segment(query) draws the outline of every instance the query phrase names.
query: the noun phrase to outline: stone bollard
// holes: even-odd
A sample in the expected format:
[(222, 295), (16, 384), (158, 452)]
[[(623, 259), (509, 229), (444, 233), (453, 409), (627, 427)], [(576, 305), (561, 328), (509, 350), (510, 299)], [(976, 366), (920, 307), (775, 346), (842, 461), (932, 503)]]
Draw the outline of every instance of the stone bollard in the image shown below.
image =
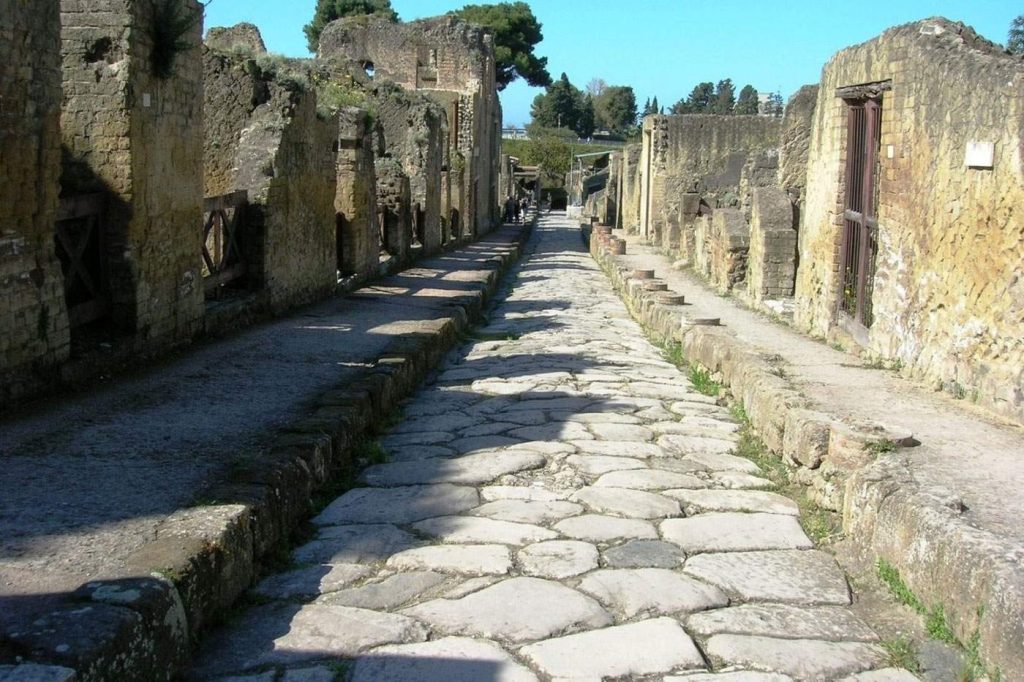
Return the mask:
[(649, 280), (654, 279), (655, 274), (655, 270), (645, 269), (634, 269), (631, 274), (631, 278), (639, 280)]
[(612, 243), (611, 250), (614, 255), (626, 255), (626, 244), (625, 240), (616, 238), (612, 238)]
[(668, 286), (666, 283), (659, 280), (647, 280), (643, 282), (642, 286), (645, 291), (656, 292), (668, 291)]
[(685, 302), (685, 298), (682, 294), (678, 294), (673, 292), (660, 292), (655, 294), (655, 300), (659, 303), (666, 305), (683, 305)]

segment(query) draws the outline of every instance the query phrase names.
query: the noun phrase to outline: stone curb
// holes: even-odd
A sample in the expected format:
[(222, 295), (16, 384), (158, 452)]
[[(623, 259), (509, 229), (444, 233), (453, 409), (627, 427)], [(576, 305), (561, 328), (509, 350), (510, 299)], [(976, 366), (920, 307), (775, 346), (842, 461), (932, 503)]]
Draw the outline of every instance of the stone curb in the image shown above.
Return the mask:
[(796, 469), (795, 480), (808, 487), (808, 495), (822, 507), (842, 513), (845, 534), (874, 559), (884, 558), (897, 568), (910, 588), (928, 604), (943, 604), (948, 622), (962, 643), (977, 635), (983, 659), (1000, 668), (1004, 679), (1024, 679), (1024, 552), (1011, 548), (990, 533), (974, 528), (960, 518), (961, 504), (946, 491), (922, 490), (898, 456), (876, 457), (865, 446), (885, 439), (900, 447), (916, 444), (911, 434), (897, 433), (877, 423), (851, 423), (817, 410), (786, 381), (772, 372), (771, 364), (712, 320), (692, 317), (684, 307), (658, 303), (657, 295), (632, 278), (633, 270), (619, 261), (605, 240), (591, 239), (589, 225), (580, 227), (596, 261), (601, 265), (631, 312), (656, 340), (679, 342), (687, 361), (710, 371), (744, 407), (752, 428), (768, 448)]
[(197, 498), (210, 503), (177, 511), (162, 522), (154, 539), (129, 556), (125, 577), (88, 582), (71, 595), (68, 602), (34, 621), (29, 628), (5, 633), (0, 642), (0, 652), (24, 664), (0, 667), (0, 682), (30, 681), (171, 680), (184, 669), (199, 633), (218, 620), (253, 582), (259, 560), (282, 545), (301, 521), (312, 514), (312, 494), (352, 464), (353, 449), (373, 424), (381, 420), (428, 375), (480, 314), (506, 271), (520, 258), (532, 229), (533, 223), (523, 226), (492, 260), (487, 277), (478, 290), (452, 301), (441, 318), (419, 323), (415, 332), (396, 337), (361, 377), (320, 395), (311, 415), (290, 425), (228, 481), (208, 486)]

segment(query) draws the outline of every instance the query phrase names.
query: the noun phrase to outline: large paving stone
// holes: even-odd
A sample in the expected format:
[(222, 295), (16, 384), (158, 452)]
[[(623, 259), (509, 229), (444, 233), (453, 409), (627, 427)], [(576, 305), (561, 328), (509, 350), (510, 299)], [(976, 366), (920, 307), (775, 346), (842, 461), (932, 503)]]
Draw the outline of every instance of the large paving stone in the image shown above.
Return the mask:
[(264, 579), (253, 588), (254, 593), (266, 598), (282, 600), (313, 597), (344, 588), (371, 574), (374, 570), (369, 566), (354, 564), (340, 564), (336, 565), (317, 565), (277, 574)]
[(705, 651), (715, 666), (739, 666), (786, 674), (801, 680), (823, 680), (865, 671), (883, 664), (887, 658), (884, 650), (875, 645), (858, 642), (836, 642), (802, 639), (784, 639), (726, 634), (713, 636), (706, 642)]
[(677, 622), (667, 617), (567, 636), (536, 643), (522, 648), (519, 653), (544, 673), (556, 679), (577, 680), (597, 680), (639, 677), (684, 669), (704, 669), (703, 658), (692, 641)]
[(499, 520), (535, 524), (546, 524), (583, 513), (584, 509), (581, 505), (565, 501), (513, 500), (497, 500), (480, 506), (472, 510), (472, 514)]
[(585, 475), (597, 476), (614, 471), (638, 469), (642, 469), (647, 467), (646, 463), (641, 460), (633, 458), (598, 455), (570, 455), (565, 461)]
[(536, 682), (538, 678), (528, 669), (518, 663), (507, 653), (493, 642), (461, 637), (448, 637), (428, 642), (380, 647), (357, 659), (352, 671), (350, 682)]
[(473, 418), (453, 411), (452, 413), (427, 417), (417, 417), (404, 420), (389, 430), (389, 435), (423, 432), (450, 432), (472, 426), (478, 422)]
[(653, 493), (620, 488), (590, 486), (579, 490), (570, 497), (571, 501), (581, 502), (594, 511), (641, 519), (653, 519), (677, 516), (682, 513), (678, 502)]
[(594, 545), (580, 541), (572, 541), (556, 540), (529, 545), (518, 552), (517, 558), (524, 574), (538, 577), (554, 579), (563, 579), (582, 574), (597, 568), (599, 556), (598, 551)]
[(432, 571), (413, 571), (394, 574), (378, 582), (341, 590), (325, 596), (318, 600), (319, 603), (380, 610), (387, 610), (396, 608), (418, 597), (425, 592), (445, 582), (446, 578), (443, 574)]
[(919, 678), (915, 675), (905, 669), (891, 668), (886, 668), (870, 671), (862, 672), (842, 678), (839, 682), (918, 682)]
[(666, 452), (655, 444), (637, 441), (585, 440), (570, 441), (581, 455), (598, 455), (644, 459), (665, 456)]
[(658, 568), (641, 568), (637, 569), (609, 569), (597, 571), (584, 577), (577, 588), (595, 597), (607, 607), (612, 609), (624, 619), (631, 619), (639, 615), (653, 616), (695, 612), (727, 605), (729, 598), (718, 588), (668, 569)]
[(428, 630), (419, 622), (406, 616), (354, 608), (313, 603), (301, 606), (292, 604), (260, 606), (248, 610), (225, 627), (211, 633), (192, 672), (195, 677), (202, 678), (273, 665), (288, 665), (330, 657), (352, 657), (368, 649), (385, 644), (425, 641)]
[(566, 631), (602, 627), (611, 623), (611, 616), (593, 599), (560, 584), (536, 578), (523, 577), (509, 579), (457, 600), (434, 600), (404, 610), (403, 613), (427, 623), (437, 630), (445, 633), (484, 637), (511, 642), (525, 642), (538, 640)]
[(554, 422), (542, 425), (522, 427), (509, 432), (511, 436), (525, 440), (553, 441), (587, 440), (595, 437), (583, 425), (573, 422)]
[(554, 526), (554, 529), (571, 538), (599, 543), (617, 541), (628, 539), (657, 539), (659, 534), (651, 522), (634, 519), (627, 519), (602, 515), (588, 514), (563, 520)]
[(653, 439), (655, 435), (653, 431), (646, 427), (638, 425), (634, 425), (613, 423), (592, 423), (587, 426), (591, 433), (598, 438), (603, 440), (620, 441), (649, 441)]
[(687, 629), (704, 638), (719, 634), (735, 634), (818, 640), (876, 642), (878, 638), (874, 631), (848, 608), (828, 606), (816, 607), (805, 607), (783, 604), (745, 604), (739, 606), (693, 614), (686, 621)]
[(554, 539), (558, 534), (541, 526), (470, 516), (446, 516), (424, 520), (413, 525), (414, 529), (420, 533), (439, 538), (442, 542), (457, 543), (490, 543), (518, 545)]
[(394, 488), (360, 488), (349, 491), (328, 505), (312, 522), (320, 525), (335, 524), (368, 524), (385, 523), (406, 524), (432, 517), (460, 513), (479, 505), (479, 496), (474, 488), (447, 484), (437, 484)]
[(663, 538), (678, 545), (688, 553), (764, 550), (775, 549), (809, 549), (814, 545), (804, 532), (796, 518), (789, 515), (734, 512), (714, 512), (683, 519), (668, 519), (661, 524), (661, 533)]
[(609, 549), (603, 552), (604, 563), (611, 568), (679, 568), (684, 562), (686, 555), (678, 546), (659, 540), (633, 540)]
[(767, 489), (774, 488), (775, 484), (771, 480), (758, 476), (742, 472), (732, 471), (717, 471), (711, 473), (711, 481), (713, 485), (728, 489), (744, 490), (755, 489)]
[(479, 436), (459, 438), (448, 444), (461, 454), (482, 454), (486, 452), (514, 446), (520, 443), (521, 439), (513, 438), (503, 435), (490, 435), (486, 436)]
[(746, 601), (764, 601), (808, 605), (849, 605), (850, 593), (845, 577), (832, 556), (817, 550), (774, 550), (768, 551), (701, 554), (689, 558), (684, 565), (684, 571), (707, 582), (717, 585), (728, 593)]
[(641, 420), (635, 416), (608, 412), (587, 412), (583, 413), (567, 412), (552, 412), (549, 417), (553, 421), (570, 421), (588, 424), (599, 424), (604, 425), (613, 424), (636, 425), (641, 424)]
[(480, 495), (483, 500), (490, 502), (500, 500), (556, 501), (566, 499), (570, 493), (562, 491), (555, 491), (536, 485), (531, 486), (487, 486), (480, 489)]
[(459, 430), (460, 437), (469, 437), (495, 435), (502, 434), (514, 428), (518, 428), (517, 423), (496, 421), (479, 424), (470, 427)]
[[(629, 387), (630, 393), (637, 396), (655, 398), (659, 400), (691, 400), (696, 394), (695, 390), (691, 386), (679, 384), (671, 384), (647, 382), (630, 382)], [(686, 382), (685, 378), (680, 375), (677, 379), (681, 382)]]
[(678, 435), (663, 435), (656, 440), (656, 444), (666, 452), (674, 455), (689, 456), (704, 454), (725, 454), (735, 449), (736, 441), (722, 438)]
[(710, 471), (733, 471), (755, 475), (762, 475), (760, 468), (753, 462), (745, 458), (730, 454), (718, 452), (699, 452), (686, 455), (687, 459), (703, 464)]
[(662, 682), (794, 682), (790, 676), (776, 673), (769, 673), (753, 671), (730, 671), (715, 673), (700, 673), (692, 675), (668, 676), (664, 677)]
[(341, 564), (371, 563), (384, 560), (395, 553), (418, 546), (421, 542), (413, 535), (390, 524), (370, 524), (366, 525), (328, 526), (321, 528), (314, 539), (296, 549), (293, 553), (294, 560), (300, 563)]
[(452, 457), (458, 454), (454, 449), (447, 447), (434, 445), (424, 446), (413, 446), (407, 446), (395, 447), (387, 450), (388, 456), (390, 461), (394, 462), (417, 461), (427, 459)]
[(502, 545), (488, 544), (478, 545), (436, 545), (416, 548), (395, 554), (387, 562), (388, 567), (398, 570), (423, 570), (476, 575), (503, 575), (508, 573), (512, 568), (510, 550)]
[(426, 432), (401, 433), (385, 436), (379, 440), (382, 448), (388, 451), (394, 448), (406, 446), (422, 446), (443, 444), (453, 440), (455, 437), (454, 433), (443, 431), (430, 431)]
[(389, 487), (437, 483), (472, 485), (484, 484), (503, 475), (543, 467), (546, 461), (542, 455), (532, 452), (506, 451), (481, 453), (453, 458), (442, 458), (409, 462), (398, 462), (375, 465), (366, 469), (361, 478), (370, 486)]
[(799, 516), (799, 508), (795, 501), (775, 492), (753, 490), (749, 491), (739, 490), (704, 490), (675, 489), (662, 491), (661, 494), (680, 501), (687, 516), (707, 512), (758, 512)]
[(593, 485), (599, 487), (612, 487), (651, 491), (675, 488), (706, 488), (708, 483), (697, 476), (658, 469), (615, 471), (602, 475)]

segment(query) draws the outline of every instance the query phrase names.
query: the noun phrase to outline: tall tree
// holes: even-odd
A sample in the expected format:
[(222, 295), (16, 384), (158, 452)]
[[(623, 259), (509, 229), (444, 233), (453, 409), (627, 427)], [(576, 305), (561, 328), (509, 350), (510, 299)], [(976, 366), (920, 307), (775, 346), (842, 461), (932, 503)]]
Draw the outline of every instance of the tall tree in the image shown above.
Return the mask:
[(598, 127), (619, 133), (623, 132), (627, 129), (636, 125), (637, 115), (636, 96), (631, 86), (607, 86), (602, 93), (594, 99)]
[(1007, 44), (1007, 48), (1010, 52), (1018, 54), (1024, 54), (1024, 15), (1020, 15), (1012, 20), (1008, 33)]
[(560, 78), (547, 88), (546, 92), (536, 96), (531, 107), (532, 124), (546, 128), (566, 128), (575, 129), (579, 116), (579, 108), (583, 100), (578, 89), (573, 86), (564, 72)]
[(733, 110), (736, 115), (756, 115), (759, 109), (758, 94), (757, 90), (748, 84), (742, 88)]
[(711, 82), (703, 82), (696, 85), (685, 100), (680, 100), (673, 105), (670, 110), (672, 114), (691, 114), (710, 113), (710, 108), (713, 102), (715, 94), (715, 85)]
[(641, 112), (641, 116), (644, 117), (648, 115), (652, 112), (651, 105), (651, 99), (647, 98)]
[(730, 78), (726, 78), (718, 82), (715, 89), (715, 93), (710, 108), (710, 113), (721, 115), (728, 115), (733, 113), (733, 108), (735, 103), (734, 86)]
[(580, 93), (577, 106), (577, 117), (576, 122), (573, 128), (581, 138), (588, 138), (593, 135), (596, 123), (596, 115), (593, 97), (588, 93)]
[(384, 17), (393, 22), (398, 22), (399, 16), (391, 6), (390, 0), (317, 0), (315, 11), (312, 21), (303, 28), (310, 52), (316, 52), (318, 48), (320, 35), (327, 24), (335, 20), (349, 16), (374, 14)]
[(761, 113), (764, 115), (768, 115), (776, 117), (782, 117), (784, 110), (784, 105), (781, 93), (777, 91), (768, 96), (767, 100), (761, 108)]
[(600, 78), (595, 78), (588, 82), (586, 86), (586, 90), (592, 97), (597, 98), (603, 93), (608, 86), (607, 82)]
[(450, 13), (465, 21), (490, 29), (493, 35), (497, 84), (499, 92), (517, 78), (522, 76), (530, 86), (547, 87), (553, 83), (547, 68), (547, 57), (537, 57), (534, 52), (535, 46), (543, 40), (542, 24), (538, 22), (528, 4), (522, 1), (511, 3), (507, 2), (485, 5), (469, 5)]
[(657, 96), (654, 96), (652, 100), (651, 107), (651, 114), (660, 114), (664, 113), (663, 108), (659, 106)]

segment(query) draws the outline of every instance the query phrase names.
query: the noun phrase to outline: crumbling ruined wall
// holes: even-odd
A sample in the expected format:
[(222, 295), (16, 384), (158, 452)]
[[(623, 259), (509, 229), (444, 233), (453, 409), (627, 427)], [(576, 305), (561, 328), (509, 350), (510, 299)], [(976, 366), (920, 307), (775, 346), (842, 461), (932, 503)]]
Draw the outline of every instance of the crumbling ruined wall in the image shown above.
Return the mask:
[(622, 148), (622, 170), (620, 176), (618, 196), (619, 214), (617, 222), (619, 227), (625, 229), (631, 233), (639, 232), (641, 221), (641, 191), (641, 166), (642, 144), (633, 144)]
[(405, 174), (399, 162), (387, 157), (376, 160), (377, 198), (381, 251), (381, 257), (391, 257), (391, 266), (403, 264), (409, 260), (412, 241), (412, 219), (410, 213), (410, 200), (411, 194), (409, 178)]
[(650, 240), (678, 253), (684, 259), (691, 259), (694, 248), (692, 197), (684, 200), (684, 195), (695, 195), (710, 208), (743, 206), (743, 197), (751, 189), (775, 180), (773, 162), (779, 146), (781, 123), (779, 119), (757, 116), (682, 115), (678, 116), (649, 116), (644, 120), (641, 162), (641, 232)]
[[(248, 287), (265, 292), (271, 309), (278, 310), (321, 297), (335, 288), (338, 269), (334, 202), (337, 191), (337, 118), (317, 116), (317, 97), (298, 71), (288, 71), (284, 63), (274, 72), (243, 50), (224, 52), (206, 45), (203, 49), (206, 86), (205, 189), (210, 196), (245, 189), (249, 195), (241, 246), (246, 255)], [(232, 34), (220, 31), (214, 44), (229, 44)]]
[(29, 4), (12, 0), (0, 0), (0, 81), (0, 280), (0, 402), (26, 393), (39, 380), (68, 357), (70, 338), (61, 268), (54, 251), (54, 224), (57, 217), (60, 162), (59, 118), (61, 97), (59, 1), (43, 0)]
[(818, 96), (819, 86), (815, 84), (802, 86), (788, 101), (783, 116), (779, 160), (778, 184), (788, 195), (798, 210), (803, 204), (806, 192), (807, 168), (814, 114)]
[[(843, 321), (837, 307), (847, 115), (838, 87), (888, 82), (883, 94), (878, 185), (878, 243), (872, 294), (873, 322), (865, 332), (867, 349), (952, 392), (1024, 421), (1024, 314), (1024, 226), (1019, 209), (1024, 201), (1024, 62), (978, 37), (970, 28), (941, 19), (930, 19), (888, 30), (876, 39), (838, 52), (824, 68), (814, 119), (796, 294), (798, 326), (809, 332), (825, 336)], [(988, 143), (994, 151), (991, 167), (967, 167), (966, 152), (970, 142)]]
[(383, 133), (385, 155), (398, 161), (410, 183), (410, 212), (413, 223), (413, 238), (426, 253), (436, 252), (443, 243), (441, 225), (441, 177), (447, 137), (447, 123), (444, 110), (432, 100), (416, 92), (408, 92), (391, 83), (379, 82), (371, 91), (378, 125)]
[(380, 243), (374, 162), (372, 121), (367, 110), (355, 107), (344, 107), (338, 113), (337, 186), (335, 200), (339, 256), (339, 271), (342, 276), (353, 276), (361, 280), (376, 273), (379, 262)]
[[(201, 254), (203, 129), (202, 70), (199, 46), (201, 20), (193, 24), (176, 40), (188, 47), (176, 51), (164, 74), (157, 71), (154, 27), (165, 22), (158, 14), (159, 3), (127, 3), (122, 0), (97, 0), (89, 3), (63, 0), (61, 13), (64, 104), (60, 125), (65, 157), (61, 192), (67, 196), (95, 192), (106, 194), (107, 208), (103, 221), (106, 241), (105, 269), (114, 325), (141, 349), (152, 350), (166, 344), (190, 339), (202, 326), (203, 294), (199, 270)], [(181, 10), (199, 16), (201, 8), (195, 0), (182, 0)]]
[(501, 111), (496, 89), (492, 38), (486, 31), (449, 16), (397, 24), (375, 17), (358, 17), (332, 22), (321, 34), (318, 56), (322, 58), (342, 57), (372, 67), (374, 80), (388, 80), (431, 97), (444, 108), (448, 129), (448, 156), (450, 166), (462, 180), (458, 187), (451, 177), (452, 205), (465, 225), (463, 235), (470, 236), (484, 233), (493, 225), (500, 199), (498, 195), (499, 180)]
[(750, 243), (747, 265), (747, 297), (755, 306), (767, 300), (776, 300), (792, 297), (795, 282), (797, 235), (793, 218), (794, 206), (788, 193), (779, 187), (762, 187), (753, 189), (750, 228)]

